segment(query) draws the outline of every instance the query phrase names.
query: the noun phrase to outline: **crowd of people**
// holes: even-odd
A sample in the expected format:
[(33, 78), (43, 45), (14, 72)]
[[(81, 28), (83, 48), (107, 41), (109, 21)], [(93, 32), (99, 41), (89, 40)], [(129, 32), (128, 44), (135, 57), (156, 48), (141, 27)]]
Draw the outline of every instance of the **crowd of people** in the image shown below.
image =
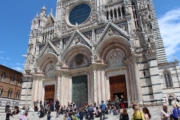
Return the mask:
[[(68, 103), (68, 105), (66, 106), (61, 105), (59, 101), (57, 100), (54, 102), (51, 101), (43, 105), (41, 101), (34, 101), (34, 110), (39, 116), (41, 118), (47, 117), (47, 120), (51, 120), (51, 113), (52, 111), (56, 111), (56, 116), (52, 116), (57, 118), (60, 116), (58, 115), (63, 115), (63, 120), (94, 120), (95, 117), (101, 119), (99, 120), (103, 120), (108, 119), (107, 115), (110, 114), (116, 115), (118, 116), (119, 114), (119, 120), (130, 120), (130, 118), (126, 108), (122, 104), (122, 102), (115, 101), (113, 103), (109, 101), (105, 102), (106, 101), (102, 101), (100, 105), (95, 104), (97, 103), (92, 104), (84, 103), (81, 107), (77, 108), (76, 102)], [(175, 101), (172, 101), (172, 105), (173, 109), (169, 110), (167, 105), (163, 105), (163, 109), (161, 111), (161, 120), (180, 120), (180, 106), (179, 102)], [(134, 111), (131, 116), (132, 120), (150, 120), (152, 116), (151, 115), (147, 107), (143, 107), (142, 110), (139, 107), (134, 101), (132, 104), (132, 108)], [(16, 105), (12, 113), (10, 109), (9, 109), (6, 114), (6, 120), (10, 120), (10, 116), (12, 116), (12, 117), (17, 114), (19, 114), (19, 118), (19, 120), (28, 120), (28, 110), (29, 109), (24, 106), (21, 111), (20, 114), (19, 113), (19, 109)]]

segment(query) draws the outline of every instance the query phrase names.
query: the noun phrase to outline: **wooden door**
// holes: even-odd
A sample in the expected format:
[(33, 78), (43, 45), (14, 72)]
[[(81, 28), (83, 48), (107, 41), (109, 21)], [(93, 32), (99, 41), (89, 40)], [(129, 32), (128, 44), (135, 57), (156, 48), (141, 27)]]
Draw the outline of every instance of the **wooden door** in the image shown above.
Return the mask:
[(54, 95), (55, 89), (55, 85), (47, 85), (49, 86), (45, 86), (45, 99), (44, 97), (45, 101), (54, 101)]
[(110, 82), (110, 93), (111, 101), (115, 101), (114, 100), (116, 94), (119, 98), (120, 100), (122, 94), (124, 98), (124, 101), (127, 101), (127, 97), (126, 84), (125, 75), (121, 75), (119, 76), (114, 76), (109, 78)]

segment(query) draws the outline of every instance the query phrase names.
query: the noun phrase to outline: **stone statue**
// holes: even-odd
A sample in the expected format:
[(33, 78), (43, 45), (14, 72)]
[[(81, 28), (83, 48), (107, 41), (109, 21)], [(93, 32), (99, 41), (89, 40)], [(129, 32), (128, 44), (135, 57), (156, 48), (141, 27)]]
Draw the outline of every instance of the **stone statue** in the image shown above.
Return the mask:
[(79, 40), (80, 41), (78, 37), (76, 37), (74, 41), (76, 45), (78, 42), (79, 44)]
[(114, 34), (111, 28), (110, 28), (108, 32), (108, 35), (111, 36)]

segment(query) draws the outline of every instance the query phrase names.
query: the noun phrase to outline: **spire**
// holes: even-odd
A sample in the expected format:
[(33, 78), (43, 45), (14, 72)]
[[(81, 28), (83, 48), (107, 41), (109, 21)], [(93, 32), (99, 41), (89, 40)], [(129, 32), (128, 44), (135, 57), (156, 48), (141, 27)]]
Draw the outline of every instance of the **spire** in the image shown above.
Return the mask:
[(174, 61), (177, 61), (176, 55), (174, 55)]
[(45, 4), (41, 9), (42, 10), (46, 10)]
[(53, 14), (53, 9), (51, 7), (50, 13)]
[(39, 16), (37, 11), (36, 18), (40, 17)]

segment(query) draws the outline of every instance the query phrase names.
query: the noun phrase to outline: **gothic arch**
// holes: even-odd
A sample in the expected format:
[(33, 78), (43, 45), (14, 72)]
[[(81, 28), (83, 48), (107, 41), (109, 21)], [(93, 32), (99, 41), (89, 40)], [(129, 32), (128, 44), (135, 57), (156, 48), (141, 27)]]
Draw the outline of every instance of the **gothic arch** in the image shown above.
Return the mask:
[(164, 76), (164, 83), (166, 88), (170, 88), (174, 86), (173, 85), (171, 73), (169, 70), (164, 70), (163, 74)]
[(80, 54), (84, 56), (89, 60), (91, 60), (91, 56), (92, 54), (91, 50), (88, 46), (81, 44), (74, 46), (70, 48), (65, 52), (64, 53), (62, 56), (62, 59), (63, 67), (70, 67), (72, 63), (72, 62), (77, 55)]
[(113, 51), (117, 53), (123, 58), (127, 57), (131, 55), (130, 49), (130, 45), (127, 39), (121, 36), (114, 35), (112, 36), (111, 36), (107, 38), (102, 41), (101, 42), (96, 48), (97, 53), (98, 57), (98, 59), (103, 60), (105, 62), (110, 54), (112, 54), (111, 52)]
[(52, 53), (48, 53), (44, 54), (38, 61), (37, 64), (38, 70), (43, 71), (41, 72), (45, 72), (45, 70), (48, 64), (52, 64), (52, 63), (56, 64), (58, 61), (58, 56), (56, 54)]

